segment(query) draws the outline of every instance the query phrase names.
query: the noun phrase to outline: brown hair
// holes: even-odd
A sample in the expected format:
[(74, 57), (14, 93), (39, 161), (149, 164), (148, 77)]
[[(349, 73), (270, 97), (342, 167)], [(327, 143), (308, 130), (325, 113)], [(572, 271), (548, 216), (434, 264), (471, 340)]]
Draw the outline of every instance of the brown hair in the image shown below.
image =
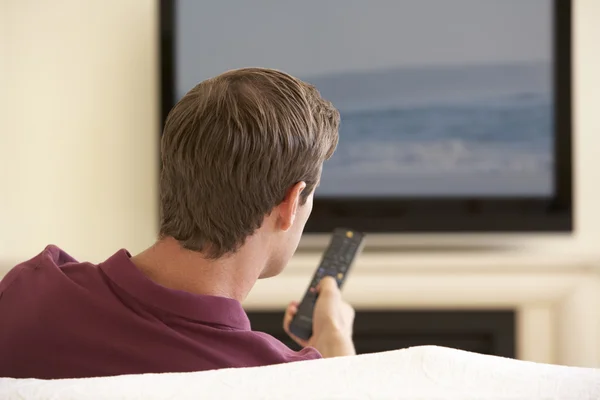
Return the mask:
[(247, 68), (230, 71), (200, 83), (186, 94), (174, 107), (167, 117), (161, 141), (162, 165), (160, 177), (160, 235), (173, 237), (186, 249), (204, 252), (208, 258), (217, 258), (236, 251), (261, 225), (265, 216), (284, 199), (288, 190), (301, 180), (307, 183), (302, 195), (302, 205), (320, 178), (322, 163), (333, 154), (338, 141), (339, 113), (330, 102), (324, 100), (313, 86), (280, 71), (260, 68)]

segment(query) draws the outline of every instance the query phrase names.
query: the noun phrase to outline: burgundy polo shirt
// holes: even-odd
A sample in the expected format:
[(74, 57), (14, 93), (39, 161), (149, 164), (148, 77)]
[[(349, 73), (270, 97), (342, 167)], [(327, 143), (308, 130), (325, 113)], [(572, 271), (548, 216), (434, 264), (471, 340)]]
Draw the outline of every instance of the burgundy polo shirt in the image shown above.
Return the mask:
[(296, 353), (268, 334), (251, 331), (247, 315), (238, 301), (222, 297), (198, 295), (166, 288), (155, 283), (142, 274), (132, 262), (127, 251), (121, 250), (101, 264), (80, 263), (55, 246), (48, 246), (41, 254), (11, 270), (0, 283), (0, 376), (22, 378), (66, 378), (148, 373), (197, 371), (222, 368), (258, 366), (319, 358), (319, 353), (310, 347)]

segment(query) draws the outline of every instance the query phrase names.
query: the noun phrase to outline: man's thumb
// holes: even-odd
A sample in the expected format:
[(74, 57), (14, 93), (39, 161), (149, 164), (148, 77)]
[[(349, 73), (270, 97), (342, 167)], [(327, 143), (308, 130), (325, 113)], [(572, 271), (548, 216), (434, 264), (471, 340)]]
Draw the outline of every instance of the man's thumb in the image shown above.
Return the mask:
[(327, 276), (322, 278), (319, 284), (317, 289), (319, 293), (334, 293), (339, 292), (339, 288), (338, 287), (337, 282), (334, 277), (328, 276)]

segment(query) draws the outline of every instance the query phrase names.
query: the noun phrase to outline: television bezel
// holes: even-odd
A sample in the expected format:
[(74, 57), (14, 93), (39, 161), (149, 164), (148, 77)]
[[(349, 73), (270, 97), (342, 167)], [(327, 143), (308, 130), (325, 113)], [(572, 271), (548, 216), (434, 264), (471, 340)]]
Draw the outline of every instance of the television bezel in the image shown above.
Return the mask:
[[(312, 215), (305, 228), (305, 233), (327, 233), (338, 227), (347, 227), (365, 232), (378, 233), (452, 233), (569, 232), (573, 230), (572, 143), (572, 0), (553, 0), (554, 118), (554, 185), (555, 193), (553, 197), (476, 197), (370, 197), (366, 198), (345, 196), (337, 198), (315, 196)], [(176, 80), (176, 0), (159, 0), (160, 53), (160, 96), (161, 128), (176, 100), (175, 88)]]

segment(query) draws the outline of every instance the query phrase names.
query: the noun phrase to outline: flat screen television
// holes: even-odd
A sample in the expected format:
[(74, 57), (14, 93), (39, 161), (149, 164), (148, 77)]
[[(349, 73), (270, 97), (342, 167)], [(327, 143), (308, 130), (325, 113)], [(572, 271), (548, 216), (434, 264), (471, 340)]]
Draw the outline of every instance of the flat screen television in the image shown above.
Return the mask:
[(190, 0), (164, 0), (160, 2), (160, 47), (162, 121), (176, 101), (198, 82), (230, 69), (253, 66), (281, 69), (315, 85), (341, 112), (340, 142), (334, 156), (325, 163), (320, 187), (315, 194), (314, 209), (305, 232), (328, 232), (339, 225), (367, 232), (464, 232), (563, 232), (572, 230), (571, 27), (571, 1), (562, 0), (340, 0), (268, 1), (225, 0), (209, 2)]

